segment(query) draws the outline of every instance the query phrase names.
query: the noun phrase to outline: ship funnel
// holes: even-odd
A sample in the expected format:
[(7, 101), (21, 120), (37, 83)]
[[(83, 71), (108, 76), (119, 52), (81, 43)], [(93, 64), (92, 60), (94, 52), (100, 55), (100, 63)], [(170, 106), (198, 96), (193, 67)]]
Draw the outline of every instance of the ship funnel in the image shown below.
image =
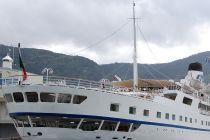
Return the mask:
[(189, 64), (188, 71), (187, 75), (186, 75), (185, 79), (183, 79), (182, 78), (181, 83), (185, 83), (184, 84), (193, 88), (197, 90), (199, 90), (203, 89), (204, 85), (204, 80), (202, 68), (202, 64), (201, 64), (197, 62)]
[(188, 71), (201, 71), (202, 73), (202, 64), (201, 64), (197, 62), (189, 64)]

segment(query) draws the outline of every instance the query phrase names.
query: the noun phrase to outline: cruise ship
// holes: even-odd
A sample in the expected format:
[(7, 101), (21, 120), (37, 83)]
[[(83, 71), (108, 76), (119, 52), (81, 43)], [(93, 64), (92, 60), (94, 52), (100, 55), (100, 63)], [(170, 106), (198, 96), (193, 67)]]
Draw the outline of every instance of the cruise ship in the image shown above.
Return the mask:
[[(208, 140), (210, 137), (210, 86), (204, 83), (203, 78), (202, 65), (197, 62), (189, 64), (188, 71), (185, 77), (178, 82), (165, 80), (148, 80), (138, 79), (138, 75), (135, 36), (134, 31), (134, 76), (133, 80), (109, 82), (106, 79), (99, 82), (63, 77), (46, 77), (40, 78), (35, 82), (30, 80), (36, 76), (29, 76), (24, 81), (22, 76), (13, 76), (2, 79), (2, 87), (9, 115), (13, 121), (17, 131), (23, 140), (44, 140), (48, 139), (61, 140), (155, 140)], [(135, 13), (134, 15), (134, 30), (135, 28)]]

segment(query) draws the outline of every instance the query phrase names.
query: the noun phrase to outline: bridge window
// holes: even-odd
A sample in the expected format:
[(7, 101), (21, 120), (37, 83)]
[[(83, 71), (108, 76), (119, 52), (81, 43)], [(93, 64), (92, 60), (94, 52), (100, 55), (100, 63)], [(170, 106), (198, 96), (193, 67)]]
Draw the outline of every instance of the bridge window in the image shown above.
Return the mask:
[(13, 93), (14, 101), (17, 102), (24, 102), (24, 98), (22, 93), (20, 92), (15, 92)]
[(149, 115), (149, 110), (144, 110), (143, 113), (143, 115), (148, 117)]
[(13, 102), (13, 99), (11, 94), (6, 94), (4, 95), (7, 102), (10, 103), (8, 102)]
[(85, 118), (80, 126), (80, 129), (84, 131), (93, 131), (98, 130), (99, 126), (100, 126), (101, 122), (100, 120), (86, 119)]
[(136, 112), (136, 107), (129, 107), (129, 114), (134, 114), (135, 116)]
[(140, 127), (140, 124), (133, 124), (131, 129), (131, 133), (132, 132), (136, 130)]
[(192, 99), (185, 97), (183, 99), (183, 103), (187, 105), (191, 105), (192, 103)]
[(165, 115), (165, 119), (168, 119), (169, 121), (169, 113), (166, 113)]
[(161, 118), (161, 112), (157, 112), (157, 113), (156, 117), (159, 118)]
[(128, 132), (130, 127), (130, 123), (127, 123), (121, 122), (117, 130), (118, 131), (124, 132)]
[(70, 103), (71, 101), (71, 95), (69, 94), (65, 94), (59, 93), (58, 96), (57, 102), (60, 103)]
[(74, 94), (73, 103), (74, 104), (80, 104), (86, 100), (87, 98), (87, 96), (75, 95)]
[(40, 96), (41, 102), (55, 102), (55, 93), (49, 93), (43, 92), (39, 94), (41, 95)]
[(110, 107), (110, 111), (119, 112), (119, 104), (111, 104)]
[(26, 92), (25, 94), (27, 98), (27, 101), (30, 102), (38, 102), (38, 94), (35, 92)]
[(102, 126), (101, 130), (114, 131), (115, 131), (116, 125), (117, 127), (117, 122), (111, 121), (104, 121), (103, 125)]

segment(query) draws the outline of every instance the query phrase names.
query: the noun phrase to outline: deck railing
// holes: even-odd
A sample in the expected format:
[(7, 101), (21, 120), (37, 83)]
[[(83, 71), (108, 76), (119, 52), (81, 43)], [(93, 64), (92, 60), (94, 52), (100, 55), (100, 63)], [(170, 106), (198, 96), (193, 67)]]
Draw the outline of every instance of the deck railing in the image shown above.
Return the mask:
[(116, 91), (114, 92), (120, 91), (120, 88), (117, 88), (112, 85), (110, 84), (112, 83), (105, 83), (88, 80), (79, 79), (73, 78), (50, 76), (47, 77), (45, 76), (29, 75), (27, 79), (28, 80), (23, 81), (22, 78), (22, 76), (14, 76), (1, 79), (1, 86), (5, 86), (20, 85), (33, 85), (38, 84), (42, 85), (59, 86), (68, 86), (78, 88), (95, 89), (105, 90), (110, 91)]

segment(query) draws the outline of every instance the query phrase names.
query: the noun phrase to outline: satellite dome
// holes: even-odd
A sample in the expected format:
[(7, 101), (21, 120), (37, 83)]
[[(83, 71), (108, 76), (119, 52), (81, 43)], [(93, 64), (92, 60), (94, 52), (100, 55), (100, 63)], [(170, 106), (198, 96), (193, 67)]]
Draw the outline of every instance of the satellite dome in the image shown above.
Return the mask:
[(197, 71), (202, 71), (202, 64), (197, 62), (189, 64), (188, 71), (192, 70)]

